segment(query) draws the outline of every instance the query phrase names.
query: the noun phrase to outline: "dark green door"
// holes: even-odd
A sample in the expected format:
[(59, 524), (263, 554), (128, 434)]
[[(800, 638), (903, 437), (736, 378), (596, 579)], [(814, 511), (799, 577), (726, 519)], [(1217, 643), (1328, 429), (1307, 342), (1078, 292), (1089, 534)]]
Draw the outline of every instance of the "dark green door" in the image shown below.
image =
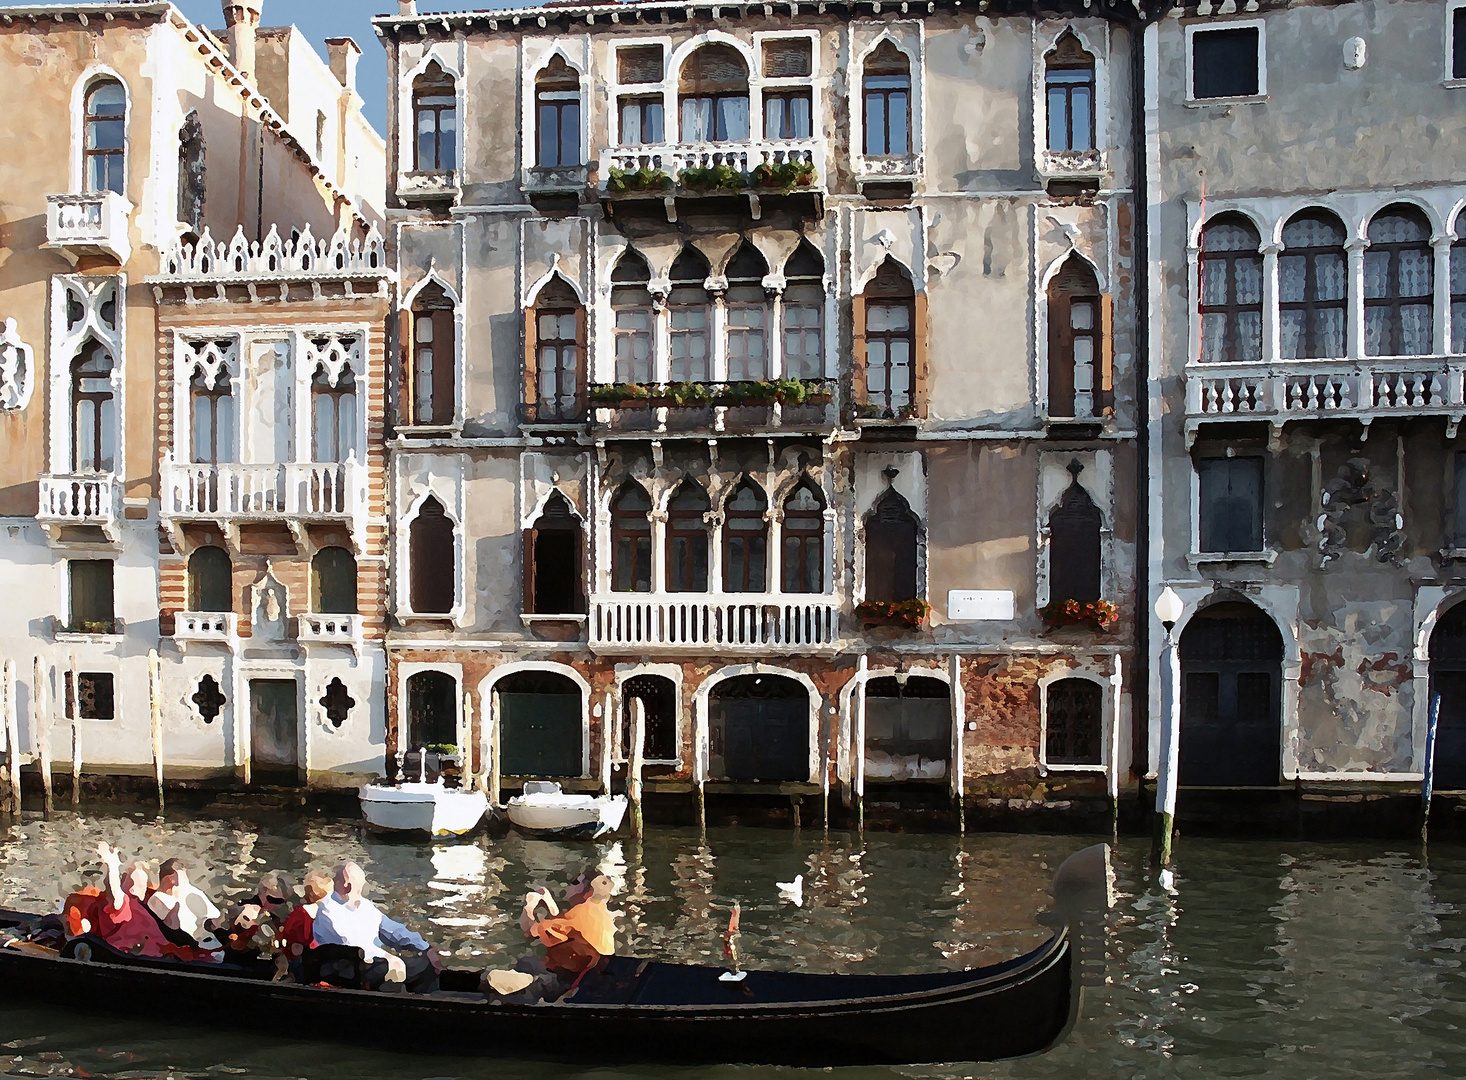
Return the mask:
[(734, 677), (716, 686), (710, 705), (710, 765), (714, 777), (731, 781), (807, 781), (810, 773), (809, 756), (810, 715), (808, 693), (802, 685), (788, 678), (758, 675)]
[(250, 734), (252, 766), (257, 771), (296, 771), (299, 759), (298, 687), (294, 680), (252, 680), (250, 684), (251, 698), (251, 715)]
[(503, 750), (501, 771), (503, 775), (525, 777), (577, 777), (583, 774), (583, 729), (581, 711), (582, 698), (578, 690), (572, 693), (521, 692), (500, 690), (498, 694), (500, 715), (500, 733)]

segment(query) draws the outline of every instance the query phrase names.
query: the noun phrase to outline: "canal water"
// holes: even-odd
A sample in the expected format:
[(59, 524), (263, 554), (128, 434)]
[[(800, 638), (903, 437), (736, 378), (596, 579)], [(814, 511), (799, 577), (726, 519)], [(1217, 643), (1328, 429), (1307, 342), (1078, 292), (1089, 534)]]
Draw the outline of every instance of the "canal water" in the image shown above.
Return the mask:
[[(0, 906), (55, 909), (64, 894), (95, 875), (95, 842), (106, 837), (129, 857), (186, 859), (196, 882), (220, 900), (249, 893), (264, 870), (283, 869), (296, 877), (351, 857), (366, 867), (376, 902), (432, 939), (457, 965), (505, 965), (528, 950), (517, 923), (521, 897), (536, 883), (560, 890), (588, 862), (598, 862), (618, 880), (622, 951), (648, 957), (717, 963), (730, 902), (742, 902), (742, 952), (747, 965), (835, 972), (914, 972), (976, 965), (1015, 955), (1045, 938), (1033, 915), (1047, 902), (1049, 876), (1065, 857), (1093, 840), (1066, 836), (853, 834), (767, 829), (655, 830), (644, 845), (548, 843), (513, 836), (449, 844), (382, 840), (347, 819), (260, 814), (221, 816), (111, 812), (27, 819), (0, 836)], [(1466, 848), (1382, 843), (1213, 842), (1187, 837), (1181, 844), (1172, 888), (1162, 888), (1145, 869), (1146, 844), (1122, 840), (1115, 859), (1119, 897), (1110, 944), (1109, 986), (1087, 992), (1085, 1013), (1066, 1044), (1042, 1057), (994, 1065), (838, 1070), (846, 1077), (979, 1078), (1377, 1078), (1466, 1077)], [(90, 1019), (11, 1001), (0, 1006), (0, 1075), (176, 1080), (230, 1077), (393, 1080), (702, 1077), (760, 1080), (801, 1075), (784, 1069), (572, 1068), (452, 1055), (423, 1058), (277, 1037), (268, 1015), (256, 1017), (253, 1031), (183, 1029), (166, 1023)], [(803, 907), (782, 901), (776, 884), (803, 875)], [(443, 1030), (443, 1046), (457, 1047), (454, 1031)]]

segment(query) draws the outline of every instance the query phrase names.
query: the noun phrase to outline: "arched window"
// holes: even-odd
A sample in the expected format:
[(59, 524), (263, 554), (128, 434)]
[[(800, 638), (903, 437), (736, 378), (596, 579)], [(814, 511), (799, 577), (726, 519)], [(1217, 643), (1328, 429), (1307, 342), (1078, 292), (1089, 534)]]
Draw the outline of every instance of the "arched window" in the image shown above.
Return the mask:
[(407, 413), (413, 425), (446, 426), (454, 422), (456, 410), (456, 332), (454, 303), (443, 288), (431, 282), (417, 294), (412, 307), (411, 328), (412, 349), (404, 386), (409, 398)]
[(313, 460), (317, 462), (346, 462), (356, 452), (357, 412), (356, 380), (350, 367), (342, 367), (335, 376), (322, 364), (312, 379), (312, 416)]
[(866, 60), (864, 67), (864, 152), (867, 157), (900, 157), (911, 153), (910, 128), (911, 79), (909, 58), (890, 41), (882, 42)]
[(1378, 213), (1368, 226), (1369, 246), (1364, 255), (1365, 354), (1371, 356), (1408, 356), (1429, 355), (1433, 350), (1433, 253), (1430, 245), (1431, 227), (1423, 212), (1412, 206), (1397, 204)]
[(675, 760), (677, 755), (677, 693), (675, 684), (665, 677), (653, 675), (637, 675), (625, 681), (622, 686), (622, 724), (626, 745), (623, 752), (629, 759), (632, 724), (631, 710), (634, 699), (641, 701), (644, 708), (644, 758), (649, 761), (669, 762)]
[(526, 535), (525, 611), (534, 614), (577, 614), (585, 611), (583, 575), (583, 544), (581, 524), (565, 496), (557, 491), (551, 494), (538, 518)]
[(1049, 517), (1050, 600), (1055, 601), (1070, 600), (1089, 602), (1101, 599), (1102, 568), (1101, 561), (1102, 516), (1086, 489), (1078, 483), (1081, 467), (1077, 461), (1069, 465), (1073, 479)]
[(728, 592), (764, 592), (766, 587), (767, 541), (767, 499), (759, 485), (745, 477), (725, 504), (725, 522), (723, 532), (723, 563), (724, 589)]
[(1048, 290), (1049, 309), (1048, 412), (1052, 418), (1088, 418), (1097, 415), (1104, 402), (1103, 385), (1107, 380), (1101, 377), (1101, 361), (1104, 341), (1101, 297), (1097, 280), (1089, 264), (1076, 254), (1069, 257), (1050, 283)]
[(541, 167), (567, 167), (582, 165), (581, 144), (581, 105), (579, 76), (558, 52), (536, 78), (535, 91), (537, 133), (537, 164)]
[(233, 384), (227, 367), (221, 364), (213, 373), (201, 365), (196, 367), (190, 383), (192, 461), (199, 463), (215, 464), (233, 461), (236, 442), (234, 399), (232, 395)]
[(456, 169), (457, 115), (456, 89), (454, 81), (435, 61), (413, 83), (413, 105), (416, 136), (414, 166), (416, 171), (427, 172), (451, 171)]
[(529, 376), (528, 401), (533, 408), (532, 419), (539, 421), (570, 421), (578, 418), (581, 411), (581, 395), (584, 378), (584, 314), (574, 291), (563, 278), (556, 276), (540, 290), (529, 324), (529, 341), (527, 372)]
[(614, 318), (615, 382), (642, 384), (653, 381), (653, 317), (652, 298), (648, 289), (650, 270), (644, 258), (633, 249), (627, 248), (613, 269), (611, 301)]
[(709, 339), (709, 329), (711, 321), (711, 302), (704, 284), (712, 271), (706, 259), (695, 247), (685, 246), (671, 268), (671, 290), (668, 300), (668, 313), (670, 333), (669, 382), (707, 382), (712, 378)]
[(1048, 130), (1048, 148), (1052, 151), (1078, 151), (1094, 149), (1095, 144), (1094, 120), (1095, 74), (1094, 58), (1086, 52), (1075, 34), (1066, 29), (1046, 58), (1045, 74)]
[[(1451, 247), (1450, 266), (1451, 317), (1451, 340), (1450, 351), (1457, 356), (1466, 352), (1466, 211), (1458, 216), (1455, 229), (1455, 239)], [(1462, 62), (1466, 64), (1466, 47), (1462, 47)], [(1462, 9), (1462, 18), (1466, 20), (1466, 9)]]
[(445, 615), (451, 613), (455, 599), (455, 572), (456, 560), (454, 524), (437, 498), (429, 496), (422, 504), (409, 529), (409, 555), (410, 601), (413, 612), (420, 615)]
[(651, 592), (652, 553), (650, 515), (652, 503), (645, 490), (638, 484), (629, 480), (618, 493), (612, 505), (612, 589), (618, 592)]
[(782, 545), (782, 590), (788, 593), (820, 593), (824, 591), (823, 575), (824, 559), (824, 501), (818, 489), (806, 479), (800, 482), (784, 501), (781, 531)]
[(864, 331), (857, 340), (857, 357), (862, 340), (864, 348), (864, 389), (867, 403), (892, 415), (912, 405), (915, 350), (915, 293), (910, 278), (894, 260), (886, 259), (862, 294), (863, 326), (857, 321), (857, 328)]
[(745, 241), (728, 264), (725, 275), (728, 285), (726, 296), (726, 340), (727, 378), (729, 382), (766, 380), (769, 376), (768, 351), (768, 332), (771, 310), (762, 282), (768, 271), (767, 263), (753, 245)]
[(72, 458), (74, 470), (78, 472), (112, 472), (115, 468), (115, 457), (118, 438), (116, 399), (113, 384), (113, 358), (106, 348), (94, 340), (88, 339), (71, 365), (72, 383)]
[(227, 613), (233, 610), (232, 564), (229, 555), (223, 549), (213, 546), (199, 547), (190, 555), (187, 566), (189, 610), (193, 612), (210, 613)]
[(824, 282), (824, 260), (808, 240), (802, 240), (783, 267), (786, 286), (782, 296), (783, 347), (782, 364), (784, 377), (810, 380), (822, 378), (825, 372), (823, 330), (825, 298)]
[(319, 614), (358, 614), (357, 565), (354, 555), (347, 549), (337, 546), (320, 549), (312, 559), (311, 593), (312, 611)]
[(206, 167), (204, 134), (197, 111), (189, 113), (180, 131), (179, 157), (178, 220), (196, 235), (203, 231), (206, 195)]
[(735, 141), (747, 140), (750, 135), (748, 68), (741, 54), (730, 45), (715, 43), (700, 47), (684, 62), (679, 79), (679, 93), (681, 124), (681, 141), (685, 143)]
[(1045, 696), (1045, 764), (1050, 765), (1100, 765), (1103, 761), (1103, 705), (1104, 687), (1091, 680), (1077, 677), (1061, 679), (1049, 684)]
[(936, 779), (945, 776), (952, 748), (952, 723), (950, 690), (946, 682), (926, 676), (912, 676), (907, 678), (883, 677), (869, 679), (864, 688), (865, 722), (865, 772), (867, 780), (877, 782), (916, 779)]
[(92, 192), (109, 191), (124, 195), (126, 180), (125, 140), (126, 134), (126, 94), (122, 84), (114, 79), (106, 78), (95, 81), (88, 89), (85, 97), (84, 170), (86, 190)]
[(917, 598), (918, 520), (903, 497), (893, 489), (889, 489), (875, 505), (865, 522), (865, 599), (871, 601), (902, 601)]
[(1308, 210), (1293, 217), (1282, 230), (1283, 252), (1279, 259), (1279, 281), (1281, 356), (1286, 359), (1341, 358), (1346, 352), (1347, 258), (1344, 248), (1345, 230), (1338, 218), (1325, 210)]
[(423, 747), (456, 744), (459, 698), (456, 680), (448, 673), (429, 671), (413, 674), (407, 681), (407, 729), (405, 743), (400, 747), (405, 750), (416, 750)]
[(1260, 240), (1257, 230), (1247, 219), (1237, 214), (1224, 214), (1212, 220), (1203, 228), (1200, 263), (1200, 282), (1202, 337), (1201, 358), (1203, 362), (1242, 362), (1260, 360), (1262, 356), (1262, 258), (1259, 252)]
[(668, 507), (667, 542), (668, 592), (705, 592), (708, 587), (709, 542), (706, 515), (710, 509), (710, 500), (701, 485), (689, 478), (683, 481), (674, 494)]

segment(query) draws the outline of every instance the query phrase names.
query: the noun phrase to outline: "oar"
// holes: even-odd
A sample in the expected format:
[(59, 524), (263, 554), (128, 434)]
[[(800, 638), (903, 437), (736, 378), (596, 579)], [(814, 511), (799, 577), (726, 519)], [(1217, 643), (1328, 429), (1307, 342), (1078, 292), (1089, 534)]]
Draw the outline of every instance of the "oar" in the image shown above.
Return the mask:
[(741, 911), (741, 903), (735, 902), (732, 907), (728, 927), (723, 936), (725, 957), (730, 961), (733, 971), (720, 974), (719, 982), (741, 982), (748, 974), (740, 970), (737, 944)]

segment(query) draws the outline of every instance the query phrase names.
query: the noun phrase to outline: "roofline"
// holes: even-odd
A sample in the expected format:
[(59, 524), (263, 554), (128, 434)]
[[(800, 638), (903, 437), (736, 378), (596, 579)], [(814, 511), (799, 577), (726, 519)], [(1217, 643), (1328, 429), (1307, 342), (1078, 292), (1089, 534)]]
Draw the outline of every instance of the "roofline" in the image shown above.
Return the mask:
[(59, 24), (68, 16), (75, 16), (82, 25), (88, 25), (92, 19), (98, 18), (110, 23), (120, 15), (132, 18), (140, 18), (146, 15), (163, 17), (175, 8), (170, 0), (113, 0), (107, 3), (57, 3), (21, 5), (0, 9), (0, 22), (9, 27), (17, 20), (36, 20), (50, 16)]

